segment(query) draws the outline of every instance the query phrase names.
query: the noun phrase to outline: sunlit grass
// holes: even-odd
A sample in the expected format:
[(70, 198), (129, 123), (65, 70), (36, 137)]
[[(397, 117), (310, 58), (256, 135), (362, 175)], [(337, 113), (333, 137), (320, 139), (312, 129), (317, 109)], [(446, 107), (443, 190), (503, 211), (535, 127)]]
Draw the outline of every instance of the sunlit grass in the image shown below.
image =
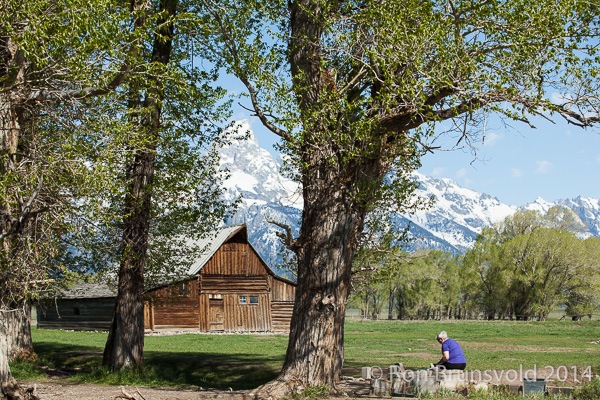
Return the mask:
[[(50, 375), (56, 375), (73, 381), (115, 385), (176, 386), (183, 387), (190, 386), (221, 389), (251, 389), (276, 377), (282, 365), (287, 345), (287, 336), (263, 334), (192, 334), (165, 336), (146, 336), (145, 341), (145, 365), (142, 370), (111, 374), (102, 367), (102, 353), (107, 337), (106, 332), (78, 332), (43, 329), (33, 329), (34, 345), (39, 357), (37, 363), (14, 363), (11, 368), (18, 380), (41, 380)], [(440, 358), (439, 344), (435, 340), (436, 333), (443, 330), (461, 343), (468, 359), (468, 368), (481, 370), (529, 368), (551, 366), (583, 369), (589, 367), (596, 374), (600, 372), (600, 346), (594, 342), (599, 340), (600, 321), (588, 320), (578, 322), (559, 320), (543, 322), (479, 321), (370, 321), (348, 320), (345, 327), (345, 375), (360, 376), (360, 368), (364, 366), (387, 366), (400, 362), (410, 369), (425, 368)]]

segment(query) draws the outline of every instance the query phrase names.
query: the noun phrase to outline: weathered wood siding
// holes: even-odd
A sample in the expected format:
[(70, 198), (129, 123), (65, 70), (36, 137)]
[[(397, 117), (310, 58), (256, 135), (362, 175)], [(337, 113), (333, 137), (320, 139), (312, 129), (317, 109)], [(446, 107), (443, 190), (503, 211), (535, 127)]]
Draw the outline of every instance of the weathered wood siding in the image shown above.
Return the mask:
[[(199, 329), (207, 331), (244, 332), (270, 331), (270, 302), (266, 277), (256, 276), (252, 277), (244, 276), (218, 276), (201, 274), (200, 281), (202, 295), (199, 302), (204, 309), (207, 317), (201, 320)], [(222, 302), (223, 312), (222, 321), (217, 321), (216, 304), (220, 298)]]
[[(249, 332), (261, 332), (265, 331), (288, 332), (293, 308), (295, 284), (276, 277), (248, 242), (246, 226), (235, 226), (219, 232), (217, 241), (212, 243), (210, 249), (210, 259), (201, 258), (200, 272), (189, 280), (148, 291), (145, 298), (144, 319), (146, 329), (179, 328), (190, 328), (202, 331)], [(82, 284), (70, 291), (62, 297), (40, 305), (38, 318), (40, 327), (44, 327), (83, 330), (109, 330), (115, 302), (114, 288), (95, 283), (92, 289), (88, 288), (89, 284)]]
[(272, 301), (294, 302), (295, 296), (295, 286), (285, 281), (276, 278), (272, 276), (269, 276), (269, 284), (271, 288), (272, 296)]
[(249, 291), (255, 293), (261, 292), (266, 293), (268, 286), (266, 277), (227, 276), (212, 276), (202, 274), (200, 278), (201, 290), (202, 293), (216, 294), (221, 293), (238, 293), (242, 294)]
[(173, 285), (161, 288), (151, 292), (147, 296), (147, 309), (145, 312), (145, 327), (148, 329), (157, 329), (169, 327), (188, 328), (197, 328), (199, 325), (199, 305), (198, 301), (199, 289), (199, 285), (197, 279), (177, 283)]
[[(295, 286), (284, 280), (275, 278), (259, 256), (247, 241), (245, 231), (237, 234), (220, 246), (209, 260), (203, 266), (197, 278), (188, 282), (185, 291), (180, 283), (152, 291), (147, 296), (149, 300), (145, 312), (145, 327), (151, 329), (158, 329), (170, 327), (195, 328), (207, 332), (288, 332), (292, 313), (295, 290)], [(275, 314), (271, 313), (274, 306)]]
[[(225, 315), (226, 315), (224, 329), (227, 332), (266, 332), (271, 331), (270, 310), (269, 296), (265, 293), (255, 293), (249, 292), (243, 295), (235, 294), (224, 295)], [(258, 302), (251, 304), (249, 301), (250, 297), (256, 297)], [(246, 303), (240, 303), (240, 296), (246, 296)]]
[(227, 242), (220, 247), (213, 256), (201, 270), (201, 275), (218, 275), (241, 276), (266, 276), (267, 272), (260, 258), (252, 249), (249, 243)]
[(97, 298), (95, 299), (70, 299), (48, 300), (41, 303), (37, 306), (38, 318), (38, 327), (43, 328), (50, 328), (76, 330), (109, 330), (111, 322), (113, 310), (115, 305), (115, 298), (106, 299)]
[(289, 333), (290, 327), (291, 319), (293, 312), (294, 302), (282, 301), (273, 301), (271, 304), (272, 326), (272, 331), (278, 333)]

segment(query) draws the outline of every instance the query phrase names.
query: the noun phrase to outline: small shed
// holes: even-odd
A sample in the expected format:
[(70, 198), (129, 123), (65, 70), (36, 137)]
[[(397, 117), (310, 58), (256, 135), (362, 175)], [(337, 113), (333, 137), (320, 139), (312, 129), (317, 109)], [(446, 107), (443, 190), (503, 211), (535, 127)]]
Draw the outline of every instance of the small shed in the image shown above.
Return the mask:
[[(269, 332), (288, 333), (293, 309), (296, 284), (292, 281), (276, 275), (258, 254), (248, 241), (247, 229), (245, 224), (220, 228), (197, 245), (204, 250), (191, 266), (185, 278), (146, 291), (145, 315), (145, 329), (150, 330), (173, 329), (195, 329), (205, 332)], [(38, 312), (38, 326), (69, 329), (109, 329), (116, 293), (106, 285), (96, 284), (82, 284), (64, 292), (54, 300), (54, 309), (49, 303)], [(93, 295), (102, 293), (102, 297)]]
[(43, 299), (37, 307), (37, 326), (43, 328), (51, 328), (71, 330), (108, 330), (112, 319), (116, 296), (116, 291), (106, 284), (94, 283), (83, 283), (66, 290), (62, 290), (53, 299)]

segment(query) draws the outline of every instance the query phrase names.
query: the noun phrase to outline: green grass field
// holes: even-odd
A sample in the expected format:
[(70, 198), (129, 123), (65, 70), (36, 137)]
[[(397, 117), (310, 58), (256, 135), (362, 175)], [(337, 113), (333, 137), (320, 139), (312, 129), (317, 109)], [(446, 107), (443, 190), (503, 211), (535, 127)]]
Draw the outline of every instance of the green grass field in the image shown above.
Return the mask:
[[(288, 338), (282, 335), (243, 335), (193, 334), (170, 336), (147, 336), (145, 342), (145, 368), (141, 373), (109, 374), (101, 368), (102, 351), (108, 334), (101, 332), (76, 332), (33, 328), (34, 345), (39, 357), (37, 363), (16, 363), (11, 366), (17, 379), (25, 380), (42, 379), (49, 375), (58, 374), (73, 381), (112, 384), (172, 386), (197, 386), (220, 389), (251, 389), (274, 378), (282, 365)], [(442, 329), (461, 343), (467, 356), (469, 369), (513, 369), (551, 366), (582, 370), (589, 368), (595, 374), (600, 373), (600, 345), (593, 342), (600, 340), (600, 320), (528, 322), (492, 321), (370, 321), (348, 320), (345, 327), (345, 375), (360, 376), (360, 368), (366, 366), (386, 367), (393, 363), (402, 362), (410, 369), (424, 368), (441, 357), (439, 347), (434, 338)]]

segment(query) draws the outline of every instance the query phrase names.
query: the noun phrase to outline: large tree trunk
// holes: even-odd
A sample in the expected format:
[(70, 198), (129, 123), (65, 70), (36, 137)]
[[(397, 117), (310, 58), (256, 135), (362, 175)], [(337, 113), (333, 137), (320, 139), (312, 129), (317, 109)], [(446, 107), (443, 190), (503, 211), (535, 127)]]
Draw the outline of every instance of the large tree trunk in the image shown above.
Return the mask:
[(11, 311), (12, 310), (0, 309), (0, 383), (1, 387), (0, 394), (0, 399), (21, 399), (23, 395), (21, 390), (11, 373), (9, 365), (9, 334), (10, 328), (9, 323)]
[[(142, 143), (146, 143), (146, 147), (135, 151), (132, 162), (127, 169), (126, 177), (128, 184), (124, 213), (123, 251), (119, 273), (118, 292), (110, 330), (103, 356), (103, 365), (113, 371), (134, 367), (141, 367), (143, 363), (144, 329), (144, 272), (147, 261), (147, 252), (150, 227), (152, 200), (152, 189), (155, 167), (155, 156), (160, 127), (161, 103), (164, 97), (162, 83), (156, 78), (148, 80), (147, 89), (133, 88), (135, 97), (145, 91), (146, 95), (140, 117), (138, 131), (143, 137)], [(160, 11), (162, 15), (157, 22), (160, 35), (155, 38), (153, 45), (152, 61), (167, 65), (170, 59), (174, 31), (172, 21), (177, 12), (178, 0), (160, 0)], [(147, 6), (145, 2), (131, 1), (133, 10)], [(144, 17), (135, 20), (136, 28), (144, 24)], [(132, 106), (137, 106), (137, 102), (132, 102)]]
[(118, 291), (109, 333), (103, 355), (103, 365), (113, 372), (127, 368), (142, 367), (143, 363), (144, 331), (144, 272), (147, 261), (147, 252), (151, 214), (152, 188), (154, 173), (154, 148), (138, 150), (134, 155), (126, 174), (128, 185), (124, 211), (125, 215), (121, 261), (118, 277)]
[[(328, 7), (325, 3), (308, 0), (290, 1), (290, 63), (295, 93), (302, 115), (305, 144), (300, 151), (304, 207), (299, 237), (291, 245), (298, 258), (298, 278), (295, 302), (286, 357), (278, 378), (258, 388), (255, 394), (260, 398), (282, 398), (311, 387), (327, 387), (333, 392), (340, 377), (343, 364), (343, 329), (353, 261), (364, 225), (365, 215), (389, 165), (383, 153), (373, 152), (373, 157), (360, 157), (344, 152), (344, 144), (335, 142), (338, 137), (342, 138), (349, 132), (338, 132), (345, 124), (332, 122), (345, 117), (337, 113), (337, 105), (329, 102), (333, 79), (329, 71), (322, 68), (322, 54), (319, 44), (325, 28), (323, 24)], [(339, 7), (339, 3), (330, 2), (332, 8)], [(383, 140), (373, 146), (385, 145)]]
[[(365, 204), (357, 199), (352, 188), (361, 187), (360, 175), (383, 179), (383, 161), (374, 159), (370, 165), (357, 162), (347, 166), (346, 173), (340, 175), (338, 167), (332, 165), (326, 160), (318, 159), (318, 155), (307, 156), (308, 164), (313, 168), (311, 172), (303, 174), (303, 186), (304, 208), (300, 234), (294, 245), (298, 259), (298, 283), (287, 351), (283, 367), (277, 379), (257, 389), (256, 395), (261, 398), (280, 398), (295, 392), (300, 392), (309, 387), (329, 387), (333, 392), (340, 377), (343, 364), (343, 329), (351, 276), (351, 267), (363, 229), (366, 212)], [(350, 181), (344, 181), (351, 175)]]
[(23, 328), (29, 328), (28, 324), (24, 325), (23, 313), (23, 309), (10, 309), (3, 307), (0, 310), (0, 399), (13, 400), (20, 400), (24, 399), (31, 400), (38, 398), (33, 390), (20, 387), (12, 375), (9, 366), (9, 362), (16, 345), (22, 346), (24, 342), (19, 342), (19, 335), (14, 336), (16, 332), (22, 332)]
[(147, 240), (143, 238), (144, 226), (149, 219), (140, 205), (135, 211), (135, 216), (128, 226), (125, 232), (125, 249), (119, 272), (118, 291), (114, 312), (103, 356), (103, 365), (113, 372), (126, 368), (143, 366), (144, 326), (143, 290), (144, 278), (143, 270), (146, 262), (145, 251)]
[(299, 254), (298, 267), (298, 282), (294, 309), (287, 351), (283, 368), (277, 380), (259, 389), (260, 396), (278, 398), (291, 392), (300, 391), (308, 387), (326, 385), (333, 388), (340, 374), (343, 360), (343, 350), (340, 345), (343, 341), (342, 330), (344, 322), (350, 277), (351, 263), (363, 222), (360, 215), (345, 212), (342, 205), (330, 199), (326, 202), (322, 197), (318, 207), (305, 207), (305, 217), (302, 224), (301, 237), (305, 251)]
[[(12, 194), (9, 190), (1, 195), (4, 200), (0, 206), (0, 355), (0, 399), (23, 399), (24, 393), (12, 376), (9, 365), (9, 361), (14, 338), (14, 324), (16, 311), (13, 306), (13, 300), (22, 298), (22, 291), (18, 286), (23, 282), (14, 282), (14, 276), (19, 276), (19, 272), (12, 263), (15, 248), (13, 239), (21, 229), (22, 216), (12, 208), (8, 199)], [(14, 161), (20, 136), (19, 108), (22, 94), (10, 89), (13, 85), (17, 87), (23, 81), (24, 71), (24, 58), (11, 37), (0, 37), (0, 81), (3, 85), (0, 89), (0, 173), (4, 176), (14, 171)]]
[(27, 301), (23, 301), (11, 314), (11, 322), (8, 327), (9, 353), (9, 357), (11, 361), (15, 360), (32, 361), (35, 359), (35, 354), (31, 334), (31, 304)]

